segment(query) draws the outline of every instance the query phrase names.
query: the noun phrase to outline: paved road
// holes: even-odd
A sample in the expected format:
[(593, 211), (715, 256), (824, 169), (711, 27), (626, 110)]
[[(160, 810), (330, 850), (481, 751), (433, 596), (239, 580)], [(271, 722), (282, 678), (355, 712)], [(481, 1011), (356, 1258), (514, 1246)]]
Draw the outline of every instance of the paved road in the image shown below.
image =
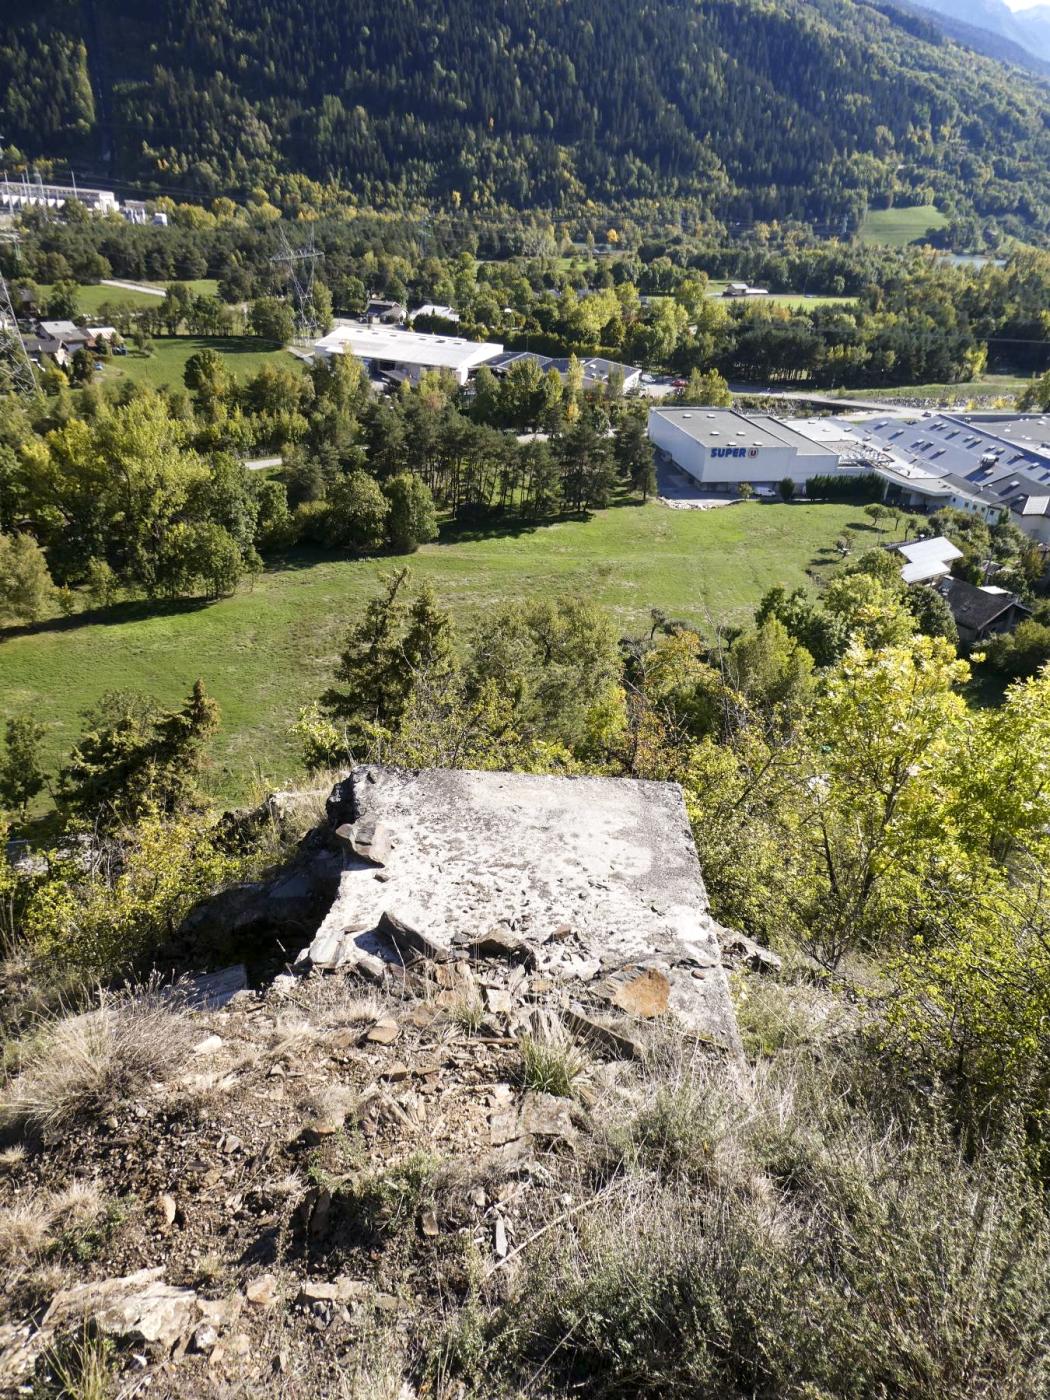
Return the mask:
[(247, 469), (251, 471), (257, 471), (283, 466), (283, 459), (280, 455), (268, 457), (246, 460), (244, 464)]
[(115, 279), (101, 279), (103, 285), (127, 291), (133, 291), (163, 298), (166, 294), (165, 289), (155, 287), (140, 283)]

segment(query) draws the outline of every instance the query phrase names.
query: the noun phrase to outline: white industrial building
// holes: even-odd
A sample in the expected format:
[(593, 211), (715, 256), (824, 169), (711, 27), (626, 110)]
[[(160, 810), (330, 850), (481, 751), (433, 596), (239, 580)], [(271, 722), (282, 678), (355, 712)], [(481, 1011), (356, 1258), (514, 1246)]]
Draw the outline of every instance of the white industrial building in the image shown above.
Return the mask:
[(13, 212), (34, 207), (40, 207), (61, 210), (69, 200), (75, 199), (92, 212), (104, 214), (118, 212), (120, 205), (113, 191), (78, 186), (74, 184), (66, 185), (47, 183), (38, 178), (31, 179), (27, 176), (12, 179), (4, 175), (0, 180), (0, 209)]
[(992, 523), (1006, 515), (1032, 539), (1050, 546), (1050, 414), (903, 412), (784, 420), (767, 415), (745, 415), (732, 410), (697, 407), (652, 408), (649, 413), (649, 439), (684, 473), (709, 492), (733, 492), (741, 482), (751, 483), (759, 494), (770, 492), (785, 476), (801, 487), (814, 476), (873, 473), (884, 483), (884, 499), (895, 505), (931, 513), (945, 506), (968, 511)]
[(649, 411), (648, 434), (654, 445), (665, 453), (681, 470), (710, 491), (729, 491), (745, 481), (759, 490), (774, 489), (778, 482), (787, 477), (800, 486), (815, 475), (832, 474), (840, 469), (841, 443), (823, 441), (819, 434), (808, 436), (793, 426), (767, 415), (744, 415), (729, 409), (689, 408), (654, 408)]
[(320, 359), (342, 354), (351, 354), (362, 360), (372, 372), (416, 383), (426, 370), (449, 371), (462, 386), (473, 371), (503, 352), (502, 344), (469, 341), (459, 337), (426, 334), (386, 325), (369, 325), (353, 322), (339, 325), (315, 344), (314, 353)]

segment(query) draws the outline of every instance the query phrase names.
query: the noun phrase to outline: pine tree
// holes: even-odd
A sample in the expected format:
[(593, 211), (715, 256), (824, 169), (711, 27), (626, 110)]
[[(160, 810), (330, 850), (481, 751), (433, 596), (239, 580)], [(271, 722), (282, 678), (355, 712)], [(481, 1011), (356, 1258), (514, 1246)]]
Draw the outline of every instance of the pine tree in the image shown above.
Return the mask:
[(198, 679), (185, 705), (174, 711), (161, 711), (150, 699), (131, 692), (113, 692), (103, 696), (97, 707), (83, 716), (88, 725), (60, 774), (60, 803), (71, 816), (106, 827), (139, 820), (146, 812), (174, 813), (193, 805), (206, 742), (218, 726), (219, 710)]
[(350, 747), (366, 746), (394, 735), (419, 684), (445, 682), (455, 674), (455, 643), (451, 618), (439, 605), (430, 585), (424, 585), (410, 602), (405, 600), (410, 572), (404, 568), (387, 578), (384, 591), (369, 601), (362, 621), (350, 632), (334, 676), (343, 687), (331, 687), (322, 698), (322, 708), (334, 718), (343, 721)]
[(4, 753), (0, 761), (0, 807), (18, 811), (24, 818), (30, 801), (45, 787), (46, 777), (41, 761), (40, 750), (45, 731), (45, 727), (30, 715), (8, 720), (6, 725)]

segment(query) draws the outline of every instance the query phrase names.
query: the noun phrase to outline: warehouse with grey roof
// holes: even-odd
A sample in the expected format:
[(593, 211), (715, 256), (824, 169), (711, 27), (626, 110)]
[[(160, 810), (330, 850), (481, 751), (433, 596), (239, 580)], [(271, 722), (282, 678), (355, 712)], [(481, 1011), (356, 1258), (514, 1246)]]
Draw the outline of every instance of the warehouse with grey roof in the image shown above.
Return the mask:
[(883, 413), (786, 420), (763, 414), (745, 415), (734, 410), (697, 407), (660, 408), (649, 411), (649, 436), (657, 450), (708, 492), (731, 492), (747, 481), (761, 494), (768, 493), (786, 476), (800, 487), (816, 476), (874, 473), (882, 480), (887, 501), (928, 513), (944, 507), (966, 510), (994, 523), (1007, 511), (1012, 521), (1034, 540), (1050, 545), (1050, 415), (1007, 413)]
[(649, 436), (655, 447), (666, 454), (682, 471), (710, 491), (731, 490), (744, 481), (759, 490), (772, 488), (786, 476), (800, 486), (814, 476), (838, 471), (840, 455), (835, 446), (803, 435), (792, 425), (768, 415), (745, 415), (729, 409), (683, 408), (651, 408), (648, 421)]

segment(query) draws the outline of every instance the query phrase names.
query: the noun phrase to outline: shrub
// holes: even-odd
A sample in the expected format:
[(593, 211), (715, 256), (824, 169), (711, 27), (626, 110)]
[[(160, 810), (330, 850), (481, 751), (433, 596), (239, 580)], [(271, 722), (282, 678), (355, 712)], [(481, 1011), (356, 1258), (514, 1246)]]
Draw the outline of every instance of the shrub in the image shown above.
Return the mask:
[(1012, 634), (1002, 634), (994, 638), (986, 647), (986, 660), (989, 667), (1014, 679), (1034, 676), (1050, 659), (1050, 627), (1034, 620), (1026, 620), (1020, 624)]
[(330, 1237), (333, 1249), (351, 1248), (363, 1242), (374, 1245), (383, 1237), (396, 1235), (413, 1223), (419, 1211), (433, 1202), (441, 1164), (438, 1158), (418, 1150), (398, 1163), (353, 1174), (341, 1180), (333, 1180), (331, 1185), (333, 1226)]
[(147, 816), (114, 856), (112, 864), (100, 862), (86, 874), (74, 860), (60, 864), (29, 894), (19, 927), (33, 957), (46, 961), (53, 970), (76, 971), (106, 978), (147, 961), (159, 944), (170, 937), (194, 903), (238, 877), (244, 863), (217, 850), (208, 822), (193, 814), (170, 819)]
[(645, 1084), (619, 1130), (639, 1151), (622, 1160), (592, 1209), (542, 1237), (490, 1336), (490, 1357), (503, 1357), (513, 1376), (544, 1373), (581, 1396), (687, 1396), (699, 1400), (821, 1400), (894, 1396), (923, 1400), (968, 1400), (975, 1395), (1012, 1400), (1044, 1392), (1050, 1376), (1045, 1338), (1050, 1316), (1050, 1234), (1042, 1202), (1013, 1146), (966, 1161), (934, 1118), (905, 1128), (849, 1099), (815, 1060), (785, 1070), (780, 1060), (775, 1071), (760, 1074), (748, 1099), (724, 1072), (699, 1068), (690, 1083)]

